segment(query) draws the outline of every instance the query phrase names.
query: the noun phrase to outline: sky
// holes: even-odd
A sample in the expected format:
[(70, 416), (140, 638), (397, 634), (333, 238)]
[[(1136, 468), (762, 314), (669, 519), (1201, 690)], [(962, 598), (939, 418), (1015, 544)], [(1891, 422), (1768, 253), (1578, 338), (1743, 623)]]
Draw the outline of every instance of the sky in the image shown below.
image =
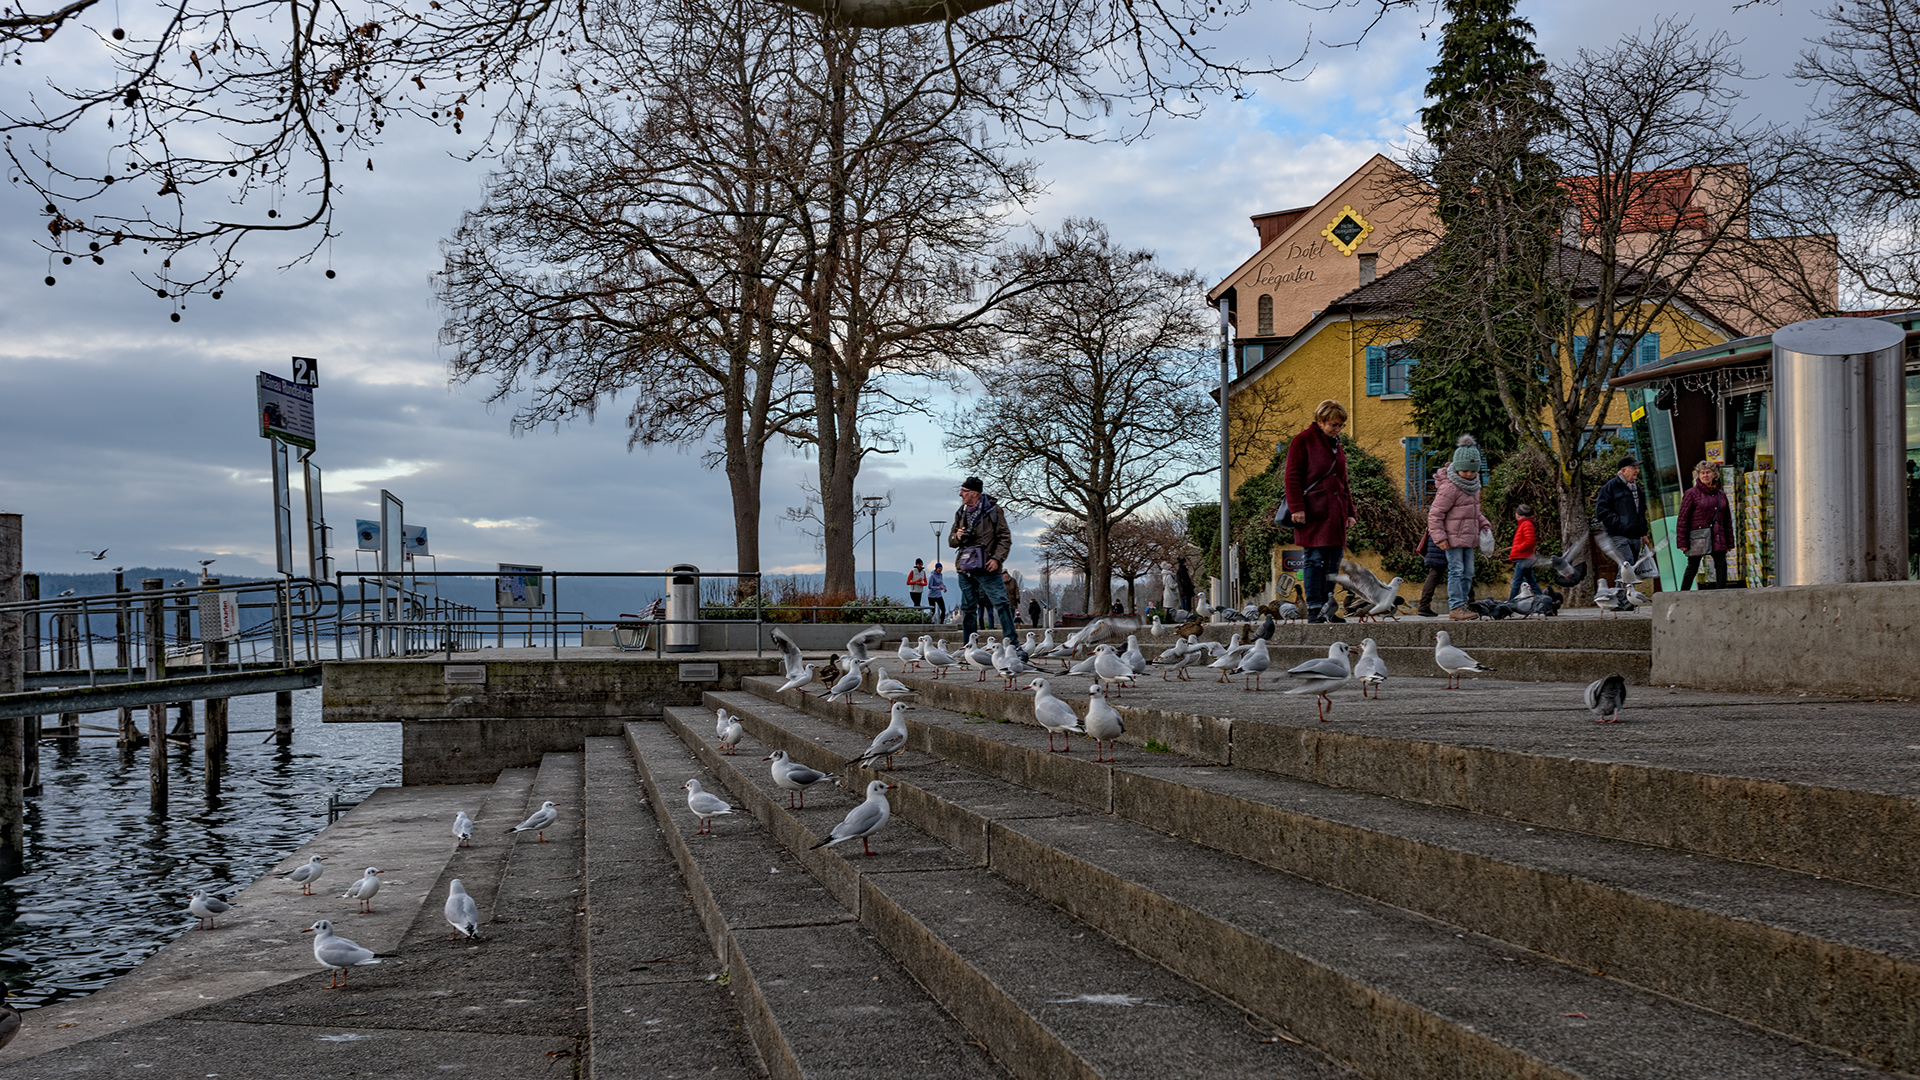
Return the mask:
[[(264, 575), (274, 567), (268, 446), (254, 427), (254, 373), (288, 374), (293, 354), (320, 359), (315, 415), (326, 507), (341, 565), (351, 569), (353, 520), (375, 517), (382, 488), (404, 500), (406, 521), (427, 526), (438, 569), (488, 569), (502, 561), (565, 570), (658, 570), (687, 561), (709, 570), (733, 569), (732, 519), (724, 476), (701, 466), (701, 448), (628, 452), (620, 406), (601, 410), (599, 422), (514, 434), (506, 406), (488, 407), (484, 387), (450, 385), (430, 278), (462, 210), (478, 202), (487, 163), (462, 161), (446, 134), (409, 127), (376, 153), (378, 171), (353, 173), (341, 198), (337, 237), (315, 263), (280, 270), (292, 250), (261, 243), (242, 249), (248, 266), (220, 301), (194, 297), (175, 324), (171, 308), (119, 266), (52, 266), (31, 239), (45, 221), (17, 186), (0, 191), (0, 511), (24, 514), (26, 570), (65, 573), (115, 565), (184, 566), (215, 557), (214, 573)], [(1281, 0), (1258, 0), (1217, 45), (1277, 56), (1309, 51), (1292, 81), (1261, 83), (1247, 101), (1213, 100), (1199, 119), (1156, 122), (1148, 137), (1127, 143), (1052, 143), (1033, 148), (1049, 190), (1024, 211), (1042, 228), (1076, 215), (1105, 220), (1117, 244), (1155, 249), (1166, 262), (1218, 280), (1256, 250), (1252, 214), (1312, 203), (1376, 152), (1392, 156), (1412, 139), (1440, 24), (1430, 7), (1390, 10), (1357, 46), (1339, 47), (1372, 12), (1352, 7), (1318, 11)], [(961, 474), (947, 458), (937, 415), (911, 420), (903, 453), (869, 459), (858, 492), (893, 496), (877, 539), (880, 592), (897, 596), (913, 558), (934, 558), (932, 521), (950, 519)], [(1792, 123), (1805, 115), (1812, 94), (1788, 73), (1821, 23), (1800, 5), (1709, 1), (1690, 15), (1696, 29), (1728, 33), (1747, 63), (1749, 108), (1758, 116)], [(1651, 0), (1521, 5), (1548, 60), (1603, 47), (1673, 11)], [(762, 569), (780, 574), (818, 571), (815, 543), (781, 520), (815, 465), (796, 448), (769, 454), (763, 500)], [(1009, 564), (1036, 575), (1027, 520)], [(22, 68), (5, 67), (0, 99), (18, 100)], [(871, 568), (863, 521), (856, 559), (863, 591)]]

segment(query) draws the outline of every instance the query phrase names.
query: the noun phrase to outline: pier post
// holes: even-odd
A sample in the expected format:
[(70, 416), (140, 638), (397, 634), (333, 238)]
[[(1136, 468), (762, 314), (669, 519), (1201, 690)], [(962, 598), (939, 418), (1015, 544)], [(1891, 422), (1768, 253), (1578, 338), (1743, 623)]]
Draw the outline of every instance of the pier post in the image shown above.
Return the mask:
[(293, 696), (291, 691), (276, 691), (275, 696), (275, 722), (274, 735), (277, 746), (290, 746), (293, 739)]
[[(0, 880), (15, 878), (22, 872), (24, 859), (24, 805), (20, 721), (16, 718), (0, 718)], [(0, 512), (0, 604), (22, 600), (22, 515)], [(16, 613), (0, 615), (0, 692), (20, 692), (24, 687), (22, 615)]]
[[(148, 705), (148, 721), (150, 809), (163, 815), (167, 808), (166, 704)], [(166, 671), (164, 640), (164, 598), (155, 596), (145, 602), (146, 678), (152, 680), (164, 678)], [(141, 579), (143, 591), (158, 592), (166, 585), (162, 578)]]
[[(192, 642), (192, 601), (188, 596), (182, 595), (177, 598), (175, 642), (184, 649)], [(187, 750), (191, 751), (191, 741), (194, 734), (194, 703), (192, 698), (175, 703), (178, 713), (173, 729), (173, 735), (185, 737)]]
[[(131, 645), (132, 615), (129, 603), (124, 599), (118, 603), (116, 615), (116, 662), (118, 667), (130, 675), (135, 662)], [(135, 722), (133, 708), (123, 706), (118, 709), (119, 747), (125, 754), (145, 742)], [(124, 573), (115, 572), (115, 594), (128, 594)]]
[[(228, 698), (208, 698), (204, 708), (205, 750), (209, 760), (208, 771), (210, 785), (214, 784), (212, 757), (217, 753), (224, 754), (228, 745)], [(216, 666), (228, 663), (228, 644), (223, 641), (206, 641), (206, 626), (202, 625), (202, 648), (207, 651), (207, 661)], [(217, 587), (221, 581), (216, 578), (207, 578), (202, 582), (209, 587)]]
[[(284, 582), (277, 594), (278, 600), (274, 614), (275, 626), (275, 659), (282, 665), (292, 664), (290, 605), (290, 586)], [(274, 738), (277, 745), (283, 747), (291, 746), (293, 736), (292, 691), (278, 691), (275, 695), (275, 717)]]
[[(79, 644), (80, 618), (75, 612), (57, 612), (53, 615), (54, 661), (56, 670), (79, 670), (82, 666)], [(80, 716), (77, 712), (60, 713), (56, 730), (60, 737), (58, 749), (62, 756), (77, 753)]]
[[(23, 795), (31, 796), (40, 794), (42, 789), (40, 774), (40, 751), (42, 717), (38, 715), (21, 717), (22, 741), (22, 779)], [(40, 612), (23, 615), (22, 656), (24, 673), (41, 671), (41, 627)], [(40, 582), (38, 574), (22, 574), (22, 600), (35, 601), (40, 599)]]

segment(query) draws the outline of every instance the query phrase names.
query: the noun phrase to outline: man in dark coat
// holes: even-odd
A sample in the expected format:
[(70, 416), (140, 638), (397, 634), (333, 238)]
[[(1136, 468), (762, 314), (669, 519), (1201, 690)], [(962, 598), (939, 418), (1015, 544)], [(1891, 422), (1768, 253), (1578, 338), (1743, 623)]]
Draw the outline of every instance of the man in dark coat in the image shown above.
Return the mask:
[(1638, 560), (1641, 542), (1648, 536), (1648, 526), (1645, 515), (1645, 496), (1639, 484), (1640, 470), (1636, 457), (1628, 456), (1620, 461), (1616, 475), (1603, 484), (1596, 496), (1596, 514), (1605, 533), (1616, 540), (1632, 561)]
[(1005, 590), (1002, 574), (1011, 546), (1011, 534), (1003, 512), (996, 500), (984, 494), (982, 479), (971, 475), (962, 482), (960, 493), (961, 506), (957, 509), (948, 538), (949, 546), (958, 550), (956, 569), (960, 580), (963, 633), (970, 638), (979, 629), (976, 613), (983, 605), (997, 617), (1009, 642), (1017, 641), (1012, 611)]
[(1293, 438), (1288, 447), (1284, 468), (1285, 495), (1296, 542), (1305, 549), (1305, 589), (1310, 622), (1343, 622), (1329, 601), (1328, 570), (1339, 566), (1348, 532), (1354, 522), (1354, 504), (1348, 482), (1346, 457), (1338, 439), (1348, 420), (1347, 410), (1337, 400), (1327, 399), (1316, 407), (1313, 423)]
[(1192, 612), (1194, 608), (1195, 586), (1184, 555), (1176, 559), (1175, 584), (1181, 610), (1185, 612)]

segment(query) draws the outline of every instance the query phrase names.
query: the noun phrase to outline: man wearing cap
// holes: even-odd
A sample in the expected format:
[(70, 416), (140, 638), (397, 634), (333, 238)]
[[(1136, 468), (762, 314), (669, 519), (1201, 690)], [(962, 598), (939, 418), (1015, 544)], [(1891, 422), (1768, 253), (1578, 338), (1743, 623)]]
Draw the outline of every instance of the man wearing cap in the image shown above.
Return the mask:
[(1619, 461), (1617, 475), (1603, 484), (1596, 496), (1596, 514), (1605, 533), (1616, 539), (1631, 561), (1639, 559), (1641, 541), (1649, 534), (1645, 513), (1645, 496), (1639, 484), (1640, 469), (1636, 458), (1628, 456)]
[(999, 622), (1009, 642), (1016, 641), (1013, 616), (1002, 579), (1004, 564), (1011, 548), (1011, 534), (999, 503), (983, 493), (983, 482), (975, 475), (963, 480), (959, 493), (962, 505), (957, 509), (948, 539), (949, 546), (956, 549), (956, 570), (960, 579), (960, 607), (964, 613), (963, 632), (969, 638), (979, 629), (975, 612), (983, 604), (989, 607)]

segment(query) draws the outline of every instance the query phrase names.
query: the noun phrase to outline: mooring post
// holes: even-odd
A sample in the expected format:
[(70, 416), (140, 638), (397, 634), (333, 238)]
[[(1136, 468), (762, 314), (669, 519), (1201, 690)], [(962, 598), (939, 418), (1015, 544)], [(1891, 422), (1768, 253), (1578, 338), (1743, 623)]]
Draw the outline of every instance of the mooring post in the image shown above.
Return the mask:
[[(191, 598), (183, 593), (177, 599), (175, 641), (183, 650), (193, 642)], [(194, 731), (194, 703), (192, 698), (175, 703), (178, 713), (172, 733), (177, 736), (184, 736), (187, 741), (186, 746), (190, 752)]]
[[(117, 604), (116, 619), (117, 665), (130, 680), (134, 661), (131, 637), (133, 625), (131, 607), (125, 598)], [(133, 708), (123, 706), (118, 709), (119, 747), (124, 752), (130, 751), (145, 742), (135, 722)], [(128, 595), (124, 573), (115, 571), (115, 594)]]
[[(147, 706), (149, 757), (150, 807), (154, 812), (165, 814), (167, 806), (166, 704), (158, 703)], [(166, 668), (164, 641), (164, 598), (156, 594), (145, 602), (146, 676), (150, 681), (165, 678)], [(143, 591), (158, 593), (166, 585), (163, 578), (142, 579)]]
[[(292, 664), (290, 605), (290, 583), (282, 581), (276, 594), (279, 600), (275, 608), (275, 658), (282, 665)], [(278, 746), (290, 746), (293, 738), (292, 691), (277, 691), (275, 695), (275, 719), (274, 738)]]
[[(228, 742), (228, 698), (208, 698), (204, 710), (205, 750), (209, 757), (209, 785), (213, 784), (211, 759), (214, 754), (226, 752)], [(207, 638), (208, 629), (203, 619), (201, 630), (202, 648), (207, 651), (206, 660), (217, 667), (228, 662), (228, 644), (224, 641), (212, 641)], [(206, 578), (202, 583), (209, 587), (217, 587), (221, 581), (216, 578)]]
[[(79, 670), (82, 666), (79, 644), (80, 618), (78, 612), (64, 611), (53, 614), (54, 662), (56, 670)], [(60, 737), (57, 748), (62, 755), (77, 753), (80, 715), (76, 712), (60, 713), (56, 731)]]
[[(23, 793), (28, 796), (39, 795), (42, 789), (40, 774), (40, 751), (42, 717), (38, 715), (22, 717)], [(41, 671), (41, 649), (42, 645), (40, 612), (36, 611), (23, 616), (23, 670), (28, 673)], [(38, 574), (22, 574), (22, 600), (35, 601), (40, 599), (40, 582)]]
[[(15, 878), (22, 872), (24, 860), (24, 803), (21, 735), (19, 718), (0, 718), (0, 880)], [(0, 605), (22, 600), (22, 515), (0, 512)], [(22, 614), (16, 612), (0, 615), (0, 692), (18, 692), (24, 689)]]

